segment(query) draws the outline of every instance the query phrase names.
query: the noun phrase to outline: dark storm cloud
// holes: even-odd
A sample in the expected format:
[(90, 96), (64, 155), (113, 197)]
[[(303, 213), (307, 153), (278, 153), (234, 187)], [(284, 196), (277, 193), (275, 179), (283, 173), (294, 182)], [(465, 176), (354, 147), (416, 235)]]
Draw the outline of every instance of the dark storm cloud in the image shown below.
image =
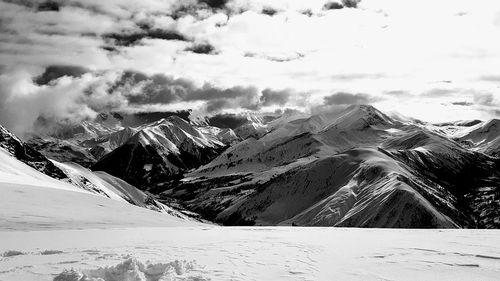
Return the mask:
[(180, 102), (188, 102), (205, 101), (207, 112), (213, 112), (225, 108), (239, 108), (255, 109), (259, 107), (258, 91), (256, 87), (248, 87), (236, 86), (228, 88), (222, 88), (206, 83), (200, 87), (196, 85), (193, 81), (181, 78), (174, 78), (170, 76), (159, 74), (149, 76), (139, 72), (129, 71), (124, 73), (117, 83), (110, 88), (110, 93), (119, 92), (127, 99), (129, 104), (145, 105), (160, 104), (172, 104)]
[(108, 33), (103, 35), (103, 38), (108, 41), (111, 40), (115, 45), (122, 46), (133, 46), (139, 44), (141, 40), (146, 39), (174, 40), (183, 41), (189, 41), (186, 37), (178, 32), (173, 30), (168, 30), (153, 28), (154, 29), (145, 28), (138, 31), (127, 32), (115, 33)]
[(358, 4), (362, 1), (360, 0), (342, 0), (342, 3), (345, 7), (350, 8), (357, 8)]
[(354, 94), (343, 92), (337, 92), (337, 93), (324, 97), (324, 104), (327, 105), (342, 105), (363, 104), (367, 104), (376, 101), (377, 99), (367, 94), (357, 93), (359, 94)]
[(196, 43), (191, 46), (185, 49), (185, 51), (191, 52), (199, 54), (217, 54), (218, 52), (214, 46), (209, 43)]
[(277, 105), (282, 106), (284, 105), (288, 102), (291, 95), (291, 91), (289, 90), (280, 90), (264, 89), (260, 98), (260, 100), (263, 106)]
[(34, 82), (39, 85), (45, 85), (64, 76), (73, 77), (80, 77), (89, 71), (88, 69), (80, 66), (66, 65), (52, 65), (47, 67), (46, 67), (45, 71), (39, 76), (34, 79)]
[(56, 12), (61, 10), (60, 9), (63, 4), (61, 1), (49, 0), (1, 0), (4, 2), (17, 5), (26, 7), (32, 9), (37, 12), (41, 12), (54, 11)]
[(343, 9), (344, 7), (343, 5), (337, 2), (328, 2), (323, 5), (323, 10), (330, 10)]
[(37, 11), (58, 11), (60, 10), (60, 6), (59, 2), (49, 0), (39, 4), (37, 7)]
[(307, 9), (302, 11), (301, 10), (301, 14), (305, 15), (309, 17), (312, 17), (313, 15), (313, 13), (311, 9)]
[(273, 16), (279, 12), (277, 10), (270, 7), (264, 7), (261, 12), (261, 13), (269, 16)]
[(224, 8), (228, 1), (229, 0), (200, 0), (197, 2), (205, 4), (210, 7), (212, 8), (219, 9)]
[(323, 10), (333, 10), (347, 8), (357, 8), (359, 3), (362, 1), (360, 0), (342, 0), (341, 3), (332, 1), (325, 3), (323, 7)]
[(232, 113), (225, 113), (223, 114), (217, 114), (213, 116), (208, 118), (208, 123), (209, 125), (221, 128), (229, 128), (234, 129), (246, 123), (248, 119), (244, 116)]

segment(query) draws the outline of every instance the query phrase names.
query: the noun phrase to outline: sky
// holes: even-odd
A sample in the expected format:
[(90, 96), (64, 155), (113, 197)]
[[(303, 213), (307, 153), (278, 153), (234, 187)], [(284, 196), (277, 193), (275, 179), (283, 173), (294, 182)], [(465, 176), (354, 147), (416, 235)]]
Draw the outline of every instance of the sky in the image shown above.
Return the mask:
[(500, 0), (467, 1), (455, 0), (428, 1), (374, 0), (345, 0), (341, 1), (309, 0), (181, 0), (105, 0), (0, 0), (0, 123), (18, 133), (30, 130), (38, 118), (78, 121), (94, 117), (103, 111), (154, 111), (192, 109), (194, 114), (211, 115), (227, 112), (270, 112), (293, 109), (311, 113), (332, 110), (352, 104), (370, 104), (387, 113), (395, 113), (432, 122), (471, 119), (487, 119), (500, 117)]

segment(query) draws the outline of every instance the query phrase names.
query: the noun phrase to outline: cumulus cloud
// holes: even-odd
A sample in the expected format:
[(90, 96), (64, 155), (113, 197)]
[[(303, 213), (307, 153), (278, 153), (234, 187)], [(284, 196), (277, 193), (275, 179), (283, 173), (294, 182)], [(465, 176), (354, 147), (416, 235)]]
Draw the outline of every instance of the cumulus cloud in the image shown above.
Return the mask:
[[(59, 92), (66, 86), (70, 93), (60, 99), (67, 99), (68, 109), (54, 111), (62, 118), (71, 115), (90, 116), (101, 108), (163, 110), (166, 104), (169, 111), (181, 107), (201, 107), (203, 112), (213, 113), (226, 109), (260, 110), (265, 107), (293, 106), (301, 109), (325, 103), (376, 103), (387, 108), (398, 108), (405, 114), (441, 118), (444, 107), (454, 108), (474, 118), (490, 116), (498, 102), (494, 95), (498, 80), (494, 74), (500, 61), (500, 45), (496, 12), (500, 7), (498, 1), (488, 0), (480, 6), (468, 1), (445, 0), (438, 3), (428, 0), (422, 2), (335, 0), (286, 1), (278, 0), (141, 0), (2, 0), (0, 4), (0, 74), (6, 87), (2, 91), (2, 105), (18, 102), (40, 96), (51, 97), (50, 91)], [(429, 86), (433, 81), (454, 81), (448, 85)], [(418, 102), (419, 106), (400, 105), (402, 100)], [(470, 106), (451, 106), (460, 101), (475, 103)], [(345, 94), (322, 99), (325, 95), (339, 91)], [(133, 68), (136, 73), (128, 77), (122, 73)], [(49, 110), (34, 108), (33, 112), (46, 114)], [(290, 89), (289, 94), (281, 93), (277, 89)], [(426, 21), (421, 21), (421, 14), (426, 14)]]
[[(110, 97), (103, 93), (102, 76), (98, 79), (90, 74), (86, 74), (78, 78), (74, 78), (66, 76), (59, 78), (56, 83), (48, 85), (36, 85), (33, 81), (30, 73), (21, 70), (5, 74), (0, 75), (0, 122), (7, 127), (16, 133), (21, 134), (31, 130), (34, 123), (40, 116), (44, 116), (48, 118), (57, 117), (58, 120), (64, 120), (77, 122), (86, 119), (96, 117), (96, 111), (101, 110), (113, 102)], [(87, 96), (84, 94), (90, 86), (94, 87), (92, 96)]]
[(139, 72), (127, 71), (123, 75), (112, 88), (112, 93), (121, 93), (127, 100), (129, 104), (169, 104), (179, 102), (190, 102), (201, 101), (206, 102), (207, 111), (211, 112), (219, 110), (223, 108), (238, 108), (238, 107), (251, 109), (258, 107), (258, 92), (257, 88), (249, 86), (250, 87), (237, 86), (226, 88), (219, 87), (206, 83), (200, 86), (196, 85), (193, 81), (182, 78), (176, 78), (162, 74), (156, 74), (149, 76)]

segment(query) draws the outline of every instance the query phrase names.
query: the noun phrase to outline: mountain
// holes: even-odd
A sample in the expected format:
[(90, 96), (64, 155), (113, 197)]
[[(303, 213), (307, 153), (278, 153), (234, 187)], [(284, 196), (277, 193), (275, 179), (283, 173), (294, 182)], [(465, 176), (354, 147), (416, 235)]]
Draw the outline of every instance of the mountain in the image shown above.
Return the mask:
[(88, 168), (92, 165), (105, 153), (111, 151), (100, 147), (94, 142), (87, 143), (92, 140), (108, 139), (110, 135), (113, 135), (122, 129), (116, 121), (116, 118), (112, 118), (103, 113), (98, 115), (96, 119), (91, 121), (83, 121), (79, 123), (63, 123), (39, 118), (35, 124), (35, 131), (27, 134), (28, 138), (27, 143), (45, 156), (52, 159), (62, 162), (72, 161)]
[(149, 194), (147, 194), (126, 182), (104, 172), (94, 172), (75, 163), (70, 162), (62, 163), (55, 161), (53, 161), (55, 165), (65, 172), (70, 179), (70, 183), (82, 189), (92, 193), (118, 201), (160, 212), (184, 219), (188, 219), (188, 216), (184, 215), (183, 213), (157, 201), (154, 197)]
[(91, 150), (81, 146), (76, 142), (70, 140), (66, 140), (58, 139), (54, 137), (45, 136), (45, 137), (36, 136), (32, 136), (27, 142), (30, 146), (41, 153), (48, 158), (63, 162), (74, 162), (86, 167), (93, 165), (97, 161), (98, 155), (94, 155)]
[(258, 140), (251, 138), (232, 146), (209, 163), (185, 174), (182, 180), (171, 179), (162, 185), (160, 197), (175, 198), (183, 202), (187, 208), (200, 213), (207, 219), (230, 225), (286, 225), (425, 228), (457, 228), (468, 227), (495, 228), (500, 227), (500, 200), (494, 195), (500, 189), (500, 160), (476, 151), (472, 151), (450, 138), (418, 123), (404, 122), (394, 119), (370, 106), (356, 105), (347, 108), (340, 113), (322, 114), (294, 120), (276, 127)]
[(216, 132), (195, 126), (183, 119), (176, 116), (169, 117), (137, 128), (137, 132), (133, 135), (123, 144), (101, 158), (91, 169), (98, 171), (104, 171), (138, 186), (143, 186), (163, 180), (198, 166), (211, 160), (225, 148), (225, 144), (218, 139)]
[[(130, 204), (160, 212), (169, 214), (180, 218), (187, 219), (187, 217), (180, 212), (169, 207), (155, 200), (152, 196), (148, 195), (122, 180), (102, 172), (93, 172), (75, 163), (71, 162), (71, 160), (81, 161), (87, 157), (83, 151), (81, 155), (73, 155), (74, 158), (70, 159), (64, 163), (49, 159), (35, 150), (36, 146), (24, 142), (4, 128), (0, 126), (0, 153), (2, 165), (0, 165), (0, 182), (13, 183), (18, 183), (32, 185), (36, 182), (42, 187), (51, 186), (61, 189), (90, 193), (125, 203)], [(50, 139), (55, 143), (65, 143), (65, 140)], [(59, 155), (59, 158), (68, 156), (66, 154), (59, 154), (55, 150), (53, 155)], [(40, 142), (45, 141), (40, 138)]]
[(472, 126), (467, 129), (463, 131), (456, 137), (458, 141), (467, 145), (475, 150), (494, 156), (500, 156), (500, 119), (493, 119), (486, 122), (482, 122)]
[[(69, 182), (81, 190), (124, 203), (128, 203), (183, 218), (197, 213), (204, 219), (227, 225), (276, 225), (422, 228), (500, 228), (500, 158), (496, 158), (500, 132), (498, 119), (480, 123), (476, 120), (433, 124), (398, 116), (390, 116), (369, 105), (352, 105), (343, 110), (310, 115), (291, 111), (271, 116), (220, 116), (212, 120), (193, 122), (177, 116), (172, 116), (131, 128), (114, 127), (110, 131), (89, 129), (68, 139), (55, 139), (61, 146), (45, 146), (45, 154), (52, 153), (54, 166), (61, 171)], [(93, 171), (72, 162), (83, 162), (90, 155), (99, 161), (90, 166)], [(57, 159), (61, 147), (68, 142), (72, 152), (64, 155), (65, 162)], [(238, 124), (235, 129), (210, 126), (214, 122)], [(82, 148), (87, 154), (73, 153)], [(107, 118), (108, 126), (115, 124)], [(84, 124), (89, 128), (101, 127)]]
[(52, 178), (29, 165), (17, 159), (2, 147), (0, 151), (0, 228), (4, 230), (32, 230), (55, 229), (72, 229), (114, 227), (147, 226), (189, 226), (196, 223), (185, 219), (135, 206), (125, 202), (114, 200), (88, 192), (69, 183)]
[(242, 125), (235, 129), (235, 132), (237, 136), (243, 139), (246, 139), (251, 137), (254, 138), (259, 138), (266, 134), (268, 132), (267, 128), (264, 124), (257, 122), (249, 122), (243, 125)]
[(17, 159), (21, 161), (31, 167), (53, 178), (58, 179), (63, 179), (68, 177), (65, 174), (44, 156), (36, 150), (22, 141), (6, 129), (0, 125), (0, 148), (4, 149), (8, 153)]

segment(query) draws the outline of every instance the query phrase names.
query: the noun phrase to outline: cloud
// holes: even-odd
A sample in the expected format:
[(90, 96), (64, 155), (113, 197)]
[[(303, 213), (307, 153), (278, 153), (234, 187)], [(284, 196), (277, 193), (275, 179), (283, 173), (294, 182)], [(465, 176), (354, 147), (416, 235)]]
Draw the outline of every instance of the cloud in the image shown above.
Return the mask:
[[(17, 70), (6, 74), (0, 75), (0, 123), (11, 129), (16, 133), (21, 134), (33, 129), (33, 124), (40, 116), (76, 122), (95, 117), (97, 111), (105, 109), (108, 106), (119, 106), (113, 103), (113, 98), (102, 91), (106, 85), (105, 81), (111, 77), (96, 77), (90, 74), (85, 74), (79, 78), (65, 76), (60, 78), (55, 82), (48, 85), (38, 85), (34, 84), (30, 73), (22, 70)], [(93, 87), (92, 95), (86, 94), (89, 87)]]
[(269, 16), (273, 16), (279, 12), (275, 9), (270, 7), (264, 7), (261, 12), (263, 12), (261, 13)]
[(349, 74), (339, 74), (333, 75), (332, 74), (331, 79), (337, 81), (349, 81), (365, 79), (379, 79), (384, 78), (387, 76), (385, 74), (381, 73), (351, 73)]
[[(87, 105), (92, 112), (105, 105), (162, 110), (164, 104), (175, 107), (201, 106), (203, 110), (216, 110), (263, 107), (276, 97), (266, 96), (258, 89), (291, 89), (286, 106), (306, 109), (312, 104), (323, 104), (323, 95), (341, 90), (347, 93), (369, 93), (372, 97), (381, 96), (383, 100), (376, 100), (377, 105), (384, 103), (389, 110), (404, 101), (418, 102), (419, 106), (397, 106), (405, 114), (443, 118), (442, 109), (447, 107), (474, 118), (486, 118), (498, 101), (495, 95), (488, 106), (488, 97), (473, 99), (471, 89), (488, 94), (499, 80), (495, 75), (500, 59), (500, 42), (497, 38), (499, 1), (488, 0), (480, 6), (467, 1), (447, 0), (437, 3), (428, 0), (406, 3), (399, 1), (365, 1), (317, 0), (303, 1), (229, 0), (164, 0), (0, 0), (0, 75), (18, 77), (14, 68), (23, 70), (30, 79), (41, 75), (47, 78), (38, 85), (30, 81), (14, 83), (22, 89), (31, 89), (30, 97), (48, 90), (59, 90), (63, 83), (79, 84), (84, 89), (69, 104)], [(66, 75), (45, 76), (46, 66), (67, 66), (79, 66), (93, 71), (82, 74), (66, 70)], [(130, 68), (143, 74), (143, 80), (119, 84), (122, 71)], [(325, 2), (336, 2), (345, 8), (332, 11), (324, 11)], [(470, 99), (474, 106), (449, 106), (452, 102)], [(453, 80), (453, 84), (428, 85), (432, 81)], [(171, 78), (166, 82), (159, 82), (156, 73)], [(312, 93), (305, 103), (300, 100), (301, 93)], [(104, 73), (116, 73), (116, 79), (102, 77)], [(210, 92), (218, 93), (209, 99), (199, 98)], [(227, 92), (233, 92), (234, 98), (225, 97)], [(426, 21), (421, 20), (421, 14), (426, 14)], [(467, 16), (456, 16), (465, 11)], [(401, 90), (391, 94), (391, 89)], [(440, 105), (430, 107), (431, 102)], [(428, 89), (439, 86), (440, 90)]]
[(192, 52), (198, 54), (218, 54), (218, 53), (215, 47), (209, 43), (194, 43), (193, 45), (185, 49), (185, 51)]
[(221, 9), (219, 8), (224, 8), (228, 0), (199, 0), (200, 3), (203, 3), (207, 5), (212, 8)]
[(181, 78), (176, 78), (162, 74), (156, 74), (151, 76), (138, 72), (128, 71), (123, 74), (116, 84), (112, 86), (112, 92), (121, 93), (131, 105), (172, 104), (182, 102), (205, 102), (206, 110), (212, 112), (226, 108), (240, 108), (255, 109), (259, 106), (258, 92), (257, 88), (249, 86), (250, 87), (236, 86), (226, 88), (218, 87), (205, 82), (202, 86), (197, 86), (193, 81)]
[(60, 10), (60, 6), (58, 2), (51, 0), (47, 0), (47, 1), (40, 3), (37, 8), (37, 11), (58, 11)]
[(332, 10), (343, 9), (344, 7), (343, 5), (337, 2), (328, 2), (324, 4), (323, 9), (324, 10)]
[(244, 116), (238, 114), (230, 113), (223, 113), (221, 114), (216, 114), (208, 118), (208, 122), (211, 126), (215, 126), (221, 128), (229, 128), (234, 129), (246, 123), (248, 119)]
[(342, 0), (342, 3), (345, 7), (350, 8), (357, 8), (359, 3), (362, 1), (360, 0)]
[(284, 106), (289, 100), (291, 95), (292, 94), (290, 89), (276, 91), (268, 88), (263, 90), (261, 95), (260, 100), (263, 106), (267, 106), (274, 105)]
[(499, 83), (500, 81), (500, 75), (484, 75), (479, 78), (479, 80), (489, 82), (494, 82)]
[(354, 94), (343, 92), (340, 92), (324, 97), (324, 104), (327, 105), (341, 105), (364, 104), (368, 104), (378, 100), (378, 99), (367, 94), (357, 93), (359, 94)]
[(291, 61), (298, 60), (304, 57), (305, 55), (301, 53), (289, 54), (261, 54), (249, 52), (248, 52), (244, 54), (244, 57), (257, 58), (275, 62), (287, 62)]
[(103, 37), (106, 40), (111, 40), (115, 45), (128, 47), (138, 44), (144, 39), (174, 40), (181, 41), (188, 41), (188, 38), (176, 31), (172, 30), (167, 30), (152, 28), (154, 29), (146, 28), (141, 29), (143, 30), (137, 31), (118, 33), (112, 33), (104, 34)]
[(421, 96), (432, 98), (439, 98), (451, 96), (455, 94), (460, 91), (458, 89), (438, 88), (434, 88), (423, 93)]
[(473, 103), (464, 101), (460, 101), (458, 102), (454, 102), (450, 103), (453, 105), (462, 106), (471, 106), (475, 104)]
[(390, 96), (399, 98), (412, 97), (414, 96), (409, 92), (404, 90), (390, 90), (388, 91), (384, 91), (384, 94)]
[(496, 106), (494, 97), (492, 93), (475, 93), (474, 96), (474, 102), (477, 104), (484, 106)]
[(55, 80), (65, 76), (74, 77), (80, 77), (89, 71), (89, 69), (80, 66), (66, 65), (52, 65), (48, 66), (42, 74), (34, 79), (34, 82), (39, 85), (45, 85)]

